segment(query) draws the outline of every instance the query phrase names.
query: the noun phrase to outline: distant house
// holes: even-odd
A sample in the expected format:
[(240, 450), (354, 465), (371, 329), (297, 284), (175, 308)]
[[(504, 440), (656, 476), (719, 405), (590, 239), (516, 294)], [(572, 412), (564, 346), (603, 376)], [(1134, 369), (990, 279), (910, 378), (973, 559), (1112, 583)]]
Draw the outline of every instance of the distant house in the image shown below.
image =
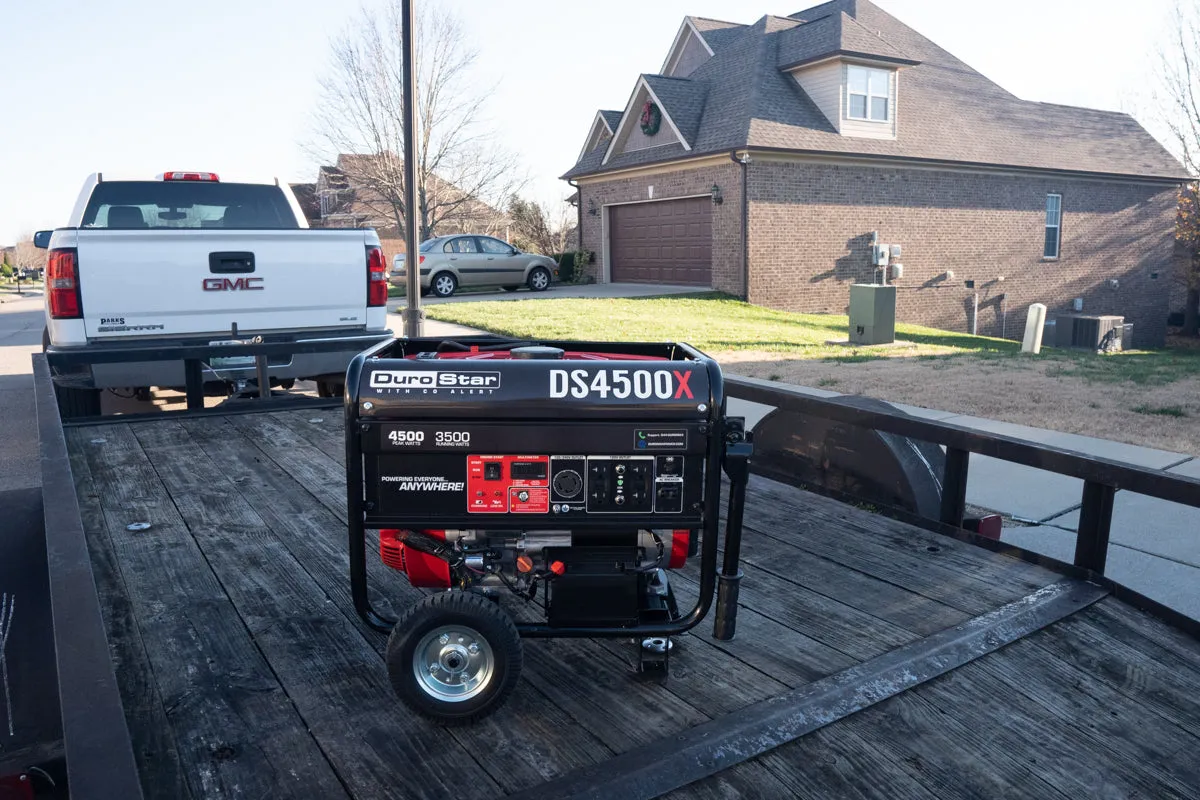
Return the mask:
[(811, 312), (845, 312), (851, 283), (873, 281), (872, 241), (901, 245), (904, 274), (898, 282), (899, 318), (952, 330), (969, 330), (977, 295), (979, 333), (1021, 335), (1027, 306), (1042, 301), (1054, 316), (1082, 305), (1083, 313), (1120, 314), (1133, 324), (1138, 346), (1163, 342), (1170, 286), (1176, 192), (1186, 173), (1179, 163), (1127, 114), (1023, 101), (867, 0), (835, 0), (786, 17), (764, 16), (752, 25), (685, 17), (658, 73), (638, 75), (623, 110), (597, 112), (575, 165), (563, 176), (578, 186), (584, 247), (598, 253), (592, 268), (598, 281), (656, 281), (713, 287), (770, 307)]
[[(390, 258), (396, 254), (404, 252), (403, 236), (395, 220), (393, 207), (379, 187), (392, 184), (392, 176), (402, 168), (400, 164), (388, 164), (378, 156), (355, 154), (340, 154), (334, 165), (320, 166), (315, 184), (300, 184), (311, 189), (313, 215), (309, 217), (309, 226), (326, 228), (369, 227), (376, 229)], [(452, 185), (436, 179), (426, 189), (437, 201), (455, 203), (454, 211), (436, 225), (432, 235), (473, 232), (507, 238), (508, 219), (505, 214), (481, 201), (466, 197)], [(306, 204), (297, 195), (303, 208)]]
[(316, 183), (292, 183), (288, 184), (303, 211), (310, 227), (320, 227), (321, 218), (319, 204), (316, 194)]

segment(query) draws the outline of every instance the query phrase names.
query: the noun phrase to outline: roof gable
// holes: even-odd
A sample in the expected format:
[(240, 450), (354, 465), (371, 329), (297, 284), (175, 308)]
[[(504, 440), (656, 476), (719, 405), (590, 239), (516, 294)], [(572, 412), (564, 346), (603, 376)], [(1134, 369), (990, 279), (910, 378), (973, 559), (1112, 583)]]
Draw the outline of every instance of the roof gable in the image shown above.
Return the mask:
[(660, 71), (664, 75), (672, 75), (687, 51), (691, 48), (700, 47), (710, 58), (714, 53), (713, 48), (707, 43), (691, 17), (685, 17), (674, 40)]
[[(685, 151), (692, 151), (692, 146), (687, 134), (694, 136), (704, 106), (703, 87), (694, 85), (689, 80), (660, 76), (641, 75), (601, 163), (608, 163), (614, 154), (678, 143)], [(640, 130), (639, 121), (645, 102), (652, 102), (657, 106), (662, 118), (659, 132), (653, 137), (648, 137)], [(664, 94), (668, 101), (664, 102)]]
[[(611, 147), (603, 155), (587, 154), (567, 175), (573, 177), (698, 154), (712, 154), (742, 148), (765, 148), (817, 154), (828, 157), (863, 157), (1173, 179), (1187, 176), (1180, 164), (1131, 117), (1120, 113), (1067, 107), (1021, 100), (868, 0), (833, 0), (787, 17), (764, 16), (752, 25), (715, 28), (726, 39), (684, 82), (686, 97), (675, 99), (673, 79), (646, 75), (660, 93), (665, 124), (679, 129), (680, 144), (622, 153)], [(905, 66), (897, 77), (895, 136), (883, 140), (843, 136), (786, 70), (817, 63), (821, 58)], [(632, 112), (627, 107), (620, 125), (635, 125), (641, 106)]]
[(621, 116), (621, 112), (601, 110), (597, 113), (579, 156), (579, 160), (596, 147), (609, 141), (613, 135)]

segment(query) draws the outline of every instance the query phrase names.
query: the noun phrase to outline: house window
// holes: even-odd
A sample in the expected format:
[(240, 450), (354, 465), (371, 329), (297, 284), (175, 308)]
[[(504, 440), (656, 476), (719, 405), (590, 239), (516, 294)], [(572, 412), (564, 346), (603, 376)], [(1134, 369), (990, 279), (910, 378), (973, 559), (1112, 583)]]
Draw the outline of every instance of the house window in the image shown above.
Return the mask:
[(1060, 194), (1048, 194), (1046, 204), (1046, 214), (1044, 248), (1044, 259), (1057, 259), (1059, 255), (1061, 239), (1061, 208), (1062, 198)]
[(887, 122), (890, 118), (890, 71), (850, 65), (847, 68), (847, 90), (848, 94), (847, 113), (848, 118), (853, 119)]

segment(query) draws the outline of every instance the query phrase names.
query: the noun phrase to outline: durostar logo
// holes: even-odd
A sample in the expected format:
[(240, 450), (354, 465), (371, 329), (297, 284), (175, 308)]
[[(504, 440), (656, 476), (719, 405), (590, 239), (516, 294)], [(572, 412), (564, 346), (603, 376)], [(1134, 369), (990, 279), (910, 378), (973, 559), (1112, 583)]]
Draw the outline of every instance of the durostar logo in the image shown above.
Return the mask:
[(484, 371), (428, 371), (406, 370), (381, 370), (371, 373), (369, 387), (377, 389), (496, 389), (501, 385), (501, 376), (500, 372)]

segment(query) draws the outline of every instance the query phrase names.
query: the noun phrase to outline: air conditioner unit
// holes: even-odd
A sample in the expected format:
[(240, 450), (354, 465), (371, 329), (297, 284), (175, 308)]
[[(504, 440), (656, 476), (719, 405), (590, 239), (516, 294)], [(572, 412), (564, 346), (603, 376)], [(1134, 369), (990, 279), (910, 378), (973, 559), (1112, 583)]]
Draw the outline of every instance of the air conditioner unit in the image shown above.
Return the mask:
[(1096, 350), (1122, 350), (1129, 343), (1123, 342), (1126, 325), (1122, 316), (1102, 315), (1073, 315), (1058, 318), (1055, 337), (1057, 346)]

